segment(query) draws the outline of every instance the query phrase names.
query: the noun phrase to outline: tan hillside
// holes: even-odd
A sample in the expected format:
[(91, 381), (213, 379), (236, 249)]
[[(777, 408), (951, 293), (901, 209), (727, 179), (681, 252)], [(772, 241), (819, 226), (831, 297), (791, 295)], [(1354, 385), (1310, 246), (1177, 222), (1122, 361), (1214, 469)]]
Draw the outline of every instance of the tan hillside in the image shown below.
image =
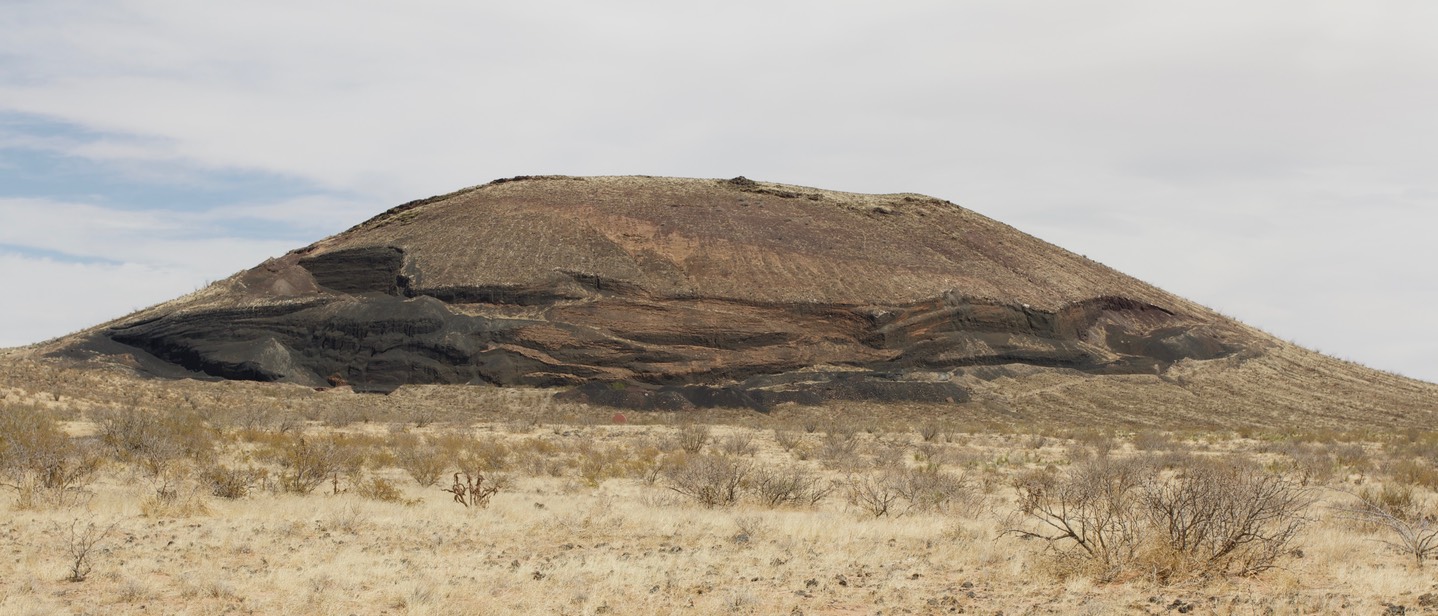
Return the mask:
[(1052, 416), (1149, 424), (1399, 426), (1429, 424), (1438, 410), (1438, 386), (1374, 371), (1288, 345), (1214, 312), (949, 202), (915, 194), (864, 195), (750, 181), (631, 177), (539, 177), (504, 180), (397, 207), (362, 224), (192, 294), (45, 346), (42, 355), (123, 364), (149, 375), (289, 382), (314, 387), (348, 384), (359, 390), (390, 391), (407, 384), (494, 384), (566, 388), (569, 400), (634, 408), (750, 407), (768, 411), (782, 404), (897, 404), (962, 408), (999, 418)]

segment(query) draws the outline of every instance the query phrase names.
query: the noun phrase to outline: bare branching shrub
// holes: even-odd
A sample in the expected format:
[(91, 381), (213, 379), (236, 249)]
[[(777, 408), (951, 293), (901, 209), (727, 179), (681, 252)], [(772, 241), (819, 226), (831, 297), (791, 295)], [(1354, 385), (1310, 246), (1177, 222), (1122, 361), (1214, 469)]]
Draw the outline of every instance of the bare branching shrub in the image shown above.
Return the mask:
[(900, 482), (895, 480), (894, 473), (862, 473), (849, 476), (844, 485), (846, 501), (851, 506), (866, 514), (876, 518), (901, 513), (896, 510), (902, 498), (899, 486)]
[(1384, 470), (1393, 480), (1402, 484), (1425, 487), (1431, 490), (1438, 490), (1438, 468), (1431, 464), (1420, 459), (1410, 458), (1402, 458), (1388, 463)]
[(1141, 430), (1134, 434), (1132, 441), (1134, 448), (1140, 451), (1147, 451), (1166, 450), (1172, 447), (1173, 443), (1168, 434), (1154, 430)]
[(774, 434), (775, 442), (786, 451), (792, 451), (802, 443), (803, 439), (802, 435), (791, 430), (775, 429)]
[(97, 524), (93, 519), (83, 522), (77, 518), (71, 522), (68, 528), (56, 525), (64, 543), (63, 548), (70, 564), (70, 573), (66, 579), (72, 582), (84, 582), (93, 569), (95, 555), (99, 547), (118, 525), (118, 521), (105, 525)]
[(327, 480), (333, 480), (335, 475), (351, 466), (355, 461), (352, 453), (340, 446), (332, 438), (297, 438), (281, 451), (278, 461), (281, 468), (278, 477), (280, 488), (287, 492), (305, 494), (312, 492)]
[(211, 495), (222, 498), (237, 499), (247, 497), (255, 484), (263, 480), (265, 471), (251, 467), (245, 468), (214, 465), (205, 469), (202, 473), (202, 481), (209, 486)]
[(1164, 562), (1172, 565), (1158, 572), (1161, 577), (1188, 574), (1215, 575), (1252, 575), (1272, 568), (1280, 557), (1291, 551), (1291, 544), (1307, 521), (1304, 512), (1314, 500), (1312, 492), (1281, 476), (1263, 472), (1254, 466), (1230, 460), (1200, 462), (1189, 466), (1171, 481), (1151, 480), (1143, 487), (1140, 502), (1164, 548)]
[(175, 409), (141, 409), (130, 406), (93, 411), (91, 416), (97, 427), (98, 436), (118, 460), (136, 464), (150, 475), (160, 475), (166, 472), (167, 466), (183, 456), (197, 460), (213, 450), (214, 433), (196, 411)]
[(846, 427), (831, 426), (824, 434), (819, 447), (818, 454), (828, 463), (844, 468), (852, 467), (857, 463), (856, 454), (858, 450), (859, 442), (856, 432)]
[(834, 484), (804, 469), (790, 466), (776, 468), (764, 467), (755, 470), (750, 479), (748, 485), (754, 496), (761, 504), (772, 507), (789, 506), (815, 506), (834, 491)]
[(147, 495), (139, 502), (142, 515), (153, 518), (179, 518), (208, 515), (211, 510), (203, 495), (202, 485), (191, 478), (173, 483), (167, 483), (162, 487)]
[(1302, 485), (1319, 485), (1329, 482), (1333, 477), (1337, 468), (1337, 463), (1327, 446), (1286, 442), (1277, 447), (1286, 457), (1268, 465), (1271, 471), (1291, 477)]
[(928, 421), (919, 425), (916, 430), (921, 438), (923, 442), (927, 443), (935, 441), (947, 431), (942, 423), (935, 421)]
[(1422, 567), (1427, 559), (1438, 556), (1438, 516), (1426, 504), (1415, 499), (1411, 488), (1401, 487), (1390, 488), (1386, 487), (1380, 491), (1366, 491), (1358, 495), (1356, 503), (1339, 507), (1340, 514), (1347, 518), (1385, 531), (1385, 537), (1379, 541), (1405, 555), (1412, 556), (1417, 566)]
[(718, 440), (718, 447), (721, 452), (732, 455), (752, 456), (757, 450), (752, 432), (745, 430), (740, 430), (725, 436)]
[(382, 477), (372, 475), (356, 480), (354, 487), (355, 493), (364, 498), (386, 502), (399, 503), (409, 505), (416, 504), (420, 501), (406, 499), (401, 490), (390, 481)]
[(393, 437), (390, 446), (396, 465), (407, 473), (422, 487), (429, 487), (438, 483), (448, 466), (448, 456), (439, 447), (412, 434), (398, 434)]
[(0, 416), (0, 484), (18, 492), (17, 508), (25, 509), (42, 505), (64, 506), (76, 499), (102, 464), (103, 459), (94, 441), (71, 438), (60, 431), (53, 418), (42, 410), (26, 407), (8, 407)]
[(1053, 547), (1075, 550), (1098, 567), (1101, 575), (1110, 576), (1132, 561), (1139, 547), (1144, 520), (1135, 503), (1139, 487), (1153, 476), (1152, 468), (1135, 462), (1098, 458), (1075, 466), (1062, 476), (1041, 472), (1028, 473), (1016, 479), (1015, 484), (1019, 497), (1019, 511), (1031, 522), (1031, 526), (1011, 528), (1007, 533), (1046, 540)]
[(689, 457), (681, 464), (665, 471), (665, 485), (671, 490), (692, 499), (707, 508), (732, 505), (739, 500), (742, 486), (752, 470), (752, 464), (746, 460), (728, 456), (698, 455)]
[(683, 451), (691, 455), (699, 454), (710, 439), (710, 427), (705, 424), (689, 423), (679, 427), (675, 436), (678, 447)]
[(1352, 443), (1343, 445), (1334, 448), (1334, 454), (1338, 464), (1353, 471), (1363, 472), (1369, 470), (1372, 466), (1372, 459), (1363, 444)]
[(892, 475), (891, 480), (895, 482), (897, 490), (905, 505), (904, 513), (915, 512), (945, 512), (956, 506), (974, 504), (965, 477), (941, 471), (934, 467), (914, 469), (907, 469)]
[(473, 474), (466, 471), (454, 474), (452, 486), (443, 490), (452, 494), (454, 501), (468, 508), (482, 509), (487, 507), (491, 498), (505, 487), (505, 478), (497, 475), (488, 479), (482, 474)]
[(1184, 576), (1251, 575), (1268, 569), (1292, 549), (1292, 543), (1306, 522), (1304, 512), (1313, 501), (1312, 492), (1290, 479), (1233, 461), (1197, 461), (1171, 478), (1160, 473), (1157, 466), (1143, 460), (1118, 461), (1098, 459), (1076, 466), (1064, 475), (1029, 475), (1017, 481), (1021, 513), (1031, 522), (1028, 527), (1012, 528), (1009, 533), (1048, 540), (1051, 546), (1078, 554), (1096, 566), (1100, 575), (1108, 577), (1136, 564), (1163, 580)]

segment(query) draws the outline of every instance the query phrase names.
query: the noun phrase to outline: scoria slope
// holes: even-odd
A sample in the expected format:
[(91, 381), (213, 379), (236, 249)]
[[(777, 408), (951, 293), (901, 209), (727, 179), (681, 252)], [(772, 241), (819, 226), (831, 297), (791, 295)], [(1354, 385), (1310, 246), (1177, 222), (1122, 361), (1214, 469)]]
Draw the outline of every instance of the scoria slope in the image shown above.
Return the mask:
[(569, 396), (591, 402), (630, 407), (750, 406), (852, 400), (960, 403), (985, 383), (1042, 372), (1108, 378), (1124, 375), (1163, 375), (1180, 367), (1259, 357), (1279, 346), (1273, 339), (1180, 298), (945, 201), (915, 194), (863, 195), (750, 181), (628, 177), (527, 177), (502, 180), (397, 207), (338, 235), (287, 254), (188, 296), (75, 335), (47, 348), (51, 353), (74, 358), (116, 357), (149, 374), (289, 382), (321, 387), (346, 383), (359, 390), (384, 391), (420, 383), (574, 386)]

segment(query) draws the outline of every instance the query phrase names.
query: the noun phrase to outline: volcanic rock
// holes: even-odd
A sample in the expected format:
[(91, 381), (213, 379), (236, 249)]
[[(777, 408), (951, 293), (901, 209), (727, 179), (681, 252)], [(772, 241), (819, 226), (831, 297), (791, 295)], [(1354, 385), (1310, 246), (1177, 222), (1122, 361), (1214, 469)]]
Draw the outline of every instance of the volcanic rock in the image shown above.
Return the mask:
[(124, 356), (150, 375), (291, 382), (319, 388), (346, 382), (357, 390), (386, 392), (407, 384), (479, 384), (571, 387), (570, 398), (622, 407), (670, 409), (862, 400), (958, 403), (969, 399), (969, 383), (1052, 370), (1096, 376), (1163, 375), (1177, 364), (1258, 356), (1276, 341), (1182, 299), (944, 200), (913, 194), (863, 195), (751, 181), (626, 177), (520, 177), (401, 205), (344, 232), (287, 254), (185, 297), (81, 333), (57, 346), (54, 353), (69, 357)]

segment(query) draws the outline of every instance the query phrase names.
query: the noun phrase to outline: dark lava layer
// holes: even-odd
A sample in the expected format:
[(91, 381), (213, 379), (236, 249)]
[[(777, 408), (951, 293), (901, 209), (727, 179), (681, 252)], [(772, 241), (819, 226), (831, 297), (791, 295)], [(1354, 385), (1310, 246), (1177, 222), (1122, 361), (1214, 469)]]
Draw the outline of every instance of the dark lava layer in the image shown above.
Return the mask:
[(1022, 366), (1106, 375), (1162, 373), (1178, 361), (1222, 358), (1265, 343), (1247, 330), (1195, 305), (945, 201), (918, 195), (860, 195), (756, 182), (634, 177), (578, 178), (543, 177), (506, 180), (400, 206), (354, 228), (236, 275), (200, 292), (86, 332), (57, 351), (66, 356), (122, 355), (150, 374), (286, 382), (384, 392), (411, 383), (574, 386), (568, 396), (589, 402), (635, 408), (754, 407), (839, 400), (961, 402), (969, 398), (960, 376), (1002, 377)]

